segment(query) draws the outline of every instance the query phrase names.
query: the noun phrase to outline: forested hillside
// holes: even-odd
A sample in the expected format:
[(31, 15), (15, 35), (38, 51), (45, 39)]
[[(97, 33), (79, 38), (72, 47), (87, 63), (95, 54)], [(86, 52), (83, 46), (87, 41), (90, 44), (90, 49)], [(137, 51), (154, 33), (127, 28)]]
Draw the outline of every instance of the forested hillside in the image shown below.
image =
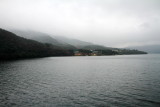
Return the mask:
[(24, 37), (19, 37), (16, 35), (12, 33), (2, 29), (0, 29), (0, 59), (11, 59), (28, 58), (42, 57), (51, 56), (60, 56), (73, 55), (73, 52), (66, 50), (65, 50), (61, 48), (47, 43), (45, 44), (32, 40), (23, 38)]

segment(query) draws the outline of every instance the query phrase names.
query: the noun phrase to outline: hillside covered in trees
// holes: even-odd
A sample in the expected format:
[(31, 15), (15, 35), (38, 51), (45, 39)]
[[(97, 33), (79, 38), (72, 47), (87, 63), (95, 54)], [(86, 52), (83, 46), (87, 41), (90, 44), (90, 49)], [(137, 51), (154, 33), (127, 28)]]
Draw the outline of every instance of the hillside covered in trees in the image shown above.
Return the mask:
[(60, 47), (56, 46), (46, 43), (44, 44), (33, 40), (22, 38), (24, 37), (20, 37), (12, 33), (2, 29), (0, 29), (0, 58), (1, 60), (12, 59), (29, 58), (43, 57), (52, 56), (64, 56), (73, 55), (73, 52), (66, 50)]

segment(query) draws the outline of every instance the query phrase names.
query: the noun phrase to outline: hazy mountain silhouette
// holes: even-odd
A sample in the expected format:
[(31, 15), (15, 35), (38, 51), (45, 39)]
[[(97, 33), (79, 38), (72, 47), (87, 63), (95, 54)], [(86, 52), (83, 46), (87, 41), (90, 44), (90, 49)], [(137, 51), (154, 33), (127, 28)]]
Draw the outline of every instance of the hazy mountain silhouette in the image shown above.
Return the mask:
[(82, 48), (82, 47), (90, 45), (95, 45), (92, 43), (83, 41), (76, 39), (69, 38), (62, 36), (54, 36), (55, 39), (62, 42), (70, 44), (78, 48)]
[(18, 35), (19, 36), (29, 39), (35, 40), (42, 43), (49, 43), (54, 45), (57, 46), (67, 49), (76, 49), (76, 47), (74, 47), (74, 46), (64, 42), (59, 41), (49, 35), (48, 34), (36, 31), (29, 31), (15, 30), (9, 30), (12, 32)]
[(160, 53), (160, 45), (147, 45), (143, 46), (132, 46), (126, 48), (141, 50), (149, 53)]

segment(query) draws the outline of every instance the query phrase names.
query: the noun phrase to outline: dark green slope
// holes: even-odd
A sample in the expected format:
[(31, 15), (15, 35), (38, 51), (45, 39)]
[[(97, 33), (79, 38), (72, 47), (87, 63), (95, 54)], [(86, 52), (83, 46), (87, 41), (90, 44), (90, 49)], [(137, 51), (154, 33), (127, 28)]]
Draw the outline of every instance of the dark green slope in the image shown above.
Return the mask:
[(88, 45), (83, 47), (80, 49), (93, 50), (106, 50), (110, 49), (110, 50), (114, 48), (109, 48), (104, 46), (98, 45)]
[(56, 46), (49, 44), (43, 44), (39, 42), (33, 40), (22, 38), (24, 37), (19, 37), (12, 33), (2, 29), (0, 29), (0, 58), (1, 60), (10, 59), (28, 58), (42, 57), (53, 56), (64, 56), (73, 54), (71, 53), (66, 50), (60, 48)]

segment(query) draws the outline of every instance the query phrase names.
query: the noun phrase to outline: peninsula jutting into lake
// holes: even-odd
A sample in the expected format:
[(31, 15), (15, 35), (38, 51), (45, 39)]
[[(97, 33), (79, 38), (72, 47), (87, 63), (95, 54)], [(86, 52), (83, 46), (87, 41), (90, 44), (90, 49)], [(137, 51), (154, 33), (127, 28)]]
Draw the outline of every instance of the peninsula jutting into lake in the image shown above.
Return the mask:
[[(26, 35), (28, 32), (22, 32), (21, 30), (21, 37), (18, 35), (17, 35), (19, 32), (16, 34), (13, 33), (5, 30), (4, 29), (0, 29), (0, 59), (5, 60), (13, 59), (32, 58), (44, 57), (55, 56), (95, 56), (114, 55), (122, 55), (141, 54), (147, 54), (146, 52), (135, 50), (124, 49), (107, 47), (90, 43), (85, 42), (81, 41), (79, 42), (82, 42), (77, 45), (71, 44), (64, 42), (63, 43), (61, 39), (57, 40), (56, 39), (49, 36), (49, 35), (38, 32), (30, 32), (28, 33), (31, 35), (42, 35), (35, 38), (32, 36), (35, 39), (29, 39), (24, 37), (27, 36), (29, 37), (29, 35)], [(23, 37), (22, 35), (24, 33)]]

